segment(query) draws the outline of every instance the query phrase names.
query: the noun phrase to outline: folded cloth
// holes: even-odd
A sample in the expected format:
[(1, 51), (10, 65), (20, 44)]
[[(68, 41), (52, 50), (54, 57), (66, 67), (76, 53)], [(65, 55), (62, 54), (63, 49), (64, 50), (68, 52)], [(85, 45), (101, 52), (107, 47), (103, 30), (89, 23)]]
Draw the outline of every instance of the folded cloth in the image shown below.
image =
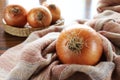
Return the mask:
[(118, 12), (117, 12), (110, 10), (106, 10), (101, 13), (98, 14), (98, 16), (97, 14), (93, 20), (88, 22), (87, 24), (92, 25), (93, 28), (108, 39), (109, 39), (109, 41), (113, 44), (115, 53), (114, 54), (113, 62), (114, 62), (116, 66), (115, 65), (115, 69), (112, 76), (112, 80), (119, 80), (120, 78), (120, 74), (119, 76), (120, 70), (120, 63), (119, 65), (120, 61), (119, 63), (120, 57), (120, 20), (119, 16), (120, 18), (120, 13)]
[(112, 80), (119, 80), (120, 78), (120, 61), (119, 63), (120, 59), (120, 56), (118, 56), (114, 59), (113, 63), (114, 62), (116, 66), (115, 65), (115, 69), (112, 76)]
[[(63, 26), (59, 27), (61, 26), (52, 26), (47, 29), (39, 31), (36, 31), (30, 34), (30, 36), (23, 42), (22, 43), (15, 46), (9, 49), (3, 53), (0, 57), (0, 78), (4, 79), (3, 80), (8, 76), (9, 72), (11, 72), (14, 67), (17, 66), (18, 62), (20, 61), (20, 57), (22, 56), (21, 52), (24, 48), (25, 46), (34, 41), (40, 38), (46, 34), (48, 34), (50, 32), (57, 32), (61, 31), (62, 27)], [(33, 48), (35, 47), (30, 47)], [(18, 63), (21, 64), (23, 63)]]
[[(111, 15), (118, 14), (118, 13), (110, 11), (113, 13), (111, 14), (109, 12), (109, 15), (108, 20), (104, 15), (103, 16), (104, 12), (97, 16), (96, 16), (93, 28), (100, 33), (97, 34), (99, 34), (103, 42), (103, 47), (104, 53), (103, 51), (103, 56), (105, 56), (105, 60), (101, 60), (99, 63), (94, 66), (85, 65), (71, 64), (62, 64), (57, 57), (55, 51), (55, 46), (54, 42), (57, 37), (57, 35), (60, 33), (50, 33), (53, 32), (59, 32), (63, 29), (62, 28), (52, 27), (48, 29), (42, 31), (38, 31), (33, 33), (22, 43), (18, 45), (7, 50), (4, 54), (0, 56), (0, 78), (2, 78), (4, 80), (112, 80), (116, 80), (120, 79), (118, 73), (120, 73), (119, 64), (119, 57), (117, 57), (115, 56), (116, 52), (116, 45), (118, 49), (117, 51), (119, 51), (119, 48), (120, 46), (115, 43), (120, 40), (118, 39), (120, 38), (115, 37), (119, 35), (119, 31), (117, 29), (120, 27), (115, 25), (114, 26), (110, 26), (114, 28), (113, 30), (107, 29), (109, 28), (108, 23), (109, 25), (112, 21), (114, 23), (114, 20), (117, 20), (117, 22), (115, 22), (115, 24), (119, 25), (119, 19), (111, 17)], [(115, 36), (109, 37), (111, 36), (106, 33), (118, 34)], [(101, 23), (98, 23), (98, 21), (101, 21)], [(115, 73), (116, 75), (113, 74)], [(51, 47), (52, 45), (52, 49)]]
[[(96, 31), (102, 30), (103, 28), (103, 31), (105, 27), (106, 29), (106, 26), (103, 26), (108, 23), (106, 22), (112, 21), (116, 23), (120, 23), (120, 19), (119, 16), (120, 18), (120, 13), (110, 10), (106, 10), (103, 12), (98, 14), (93, 18), (95, 19), (94, 24), (95, 25), (94, 28)], [(111, 28), (108, 27), (110, 29), (115, 27), (116, 26), (113, 27), (112, 25)], [(117, 29), (117, 31), (118, 31), (118, 30)]]
[(94, 19), (87, 22), (85, 23), (91, 26), (93, 28), (98, 32), (99, 32), (106, 37), (116, 46), (120, 48), (120, 20), (119, 16), (120, 18), (120, 13), (110, 10), (107, 10), (103, 11), (103, 12), (96, 15)]
[(97, 9), (98, 12), (100, 13), (106, 10), (112, 10), (118, 12), (120, 12), (120, 0), (98, 0)]
[[(46, 35), (45, 35), (42, 37), (36, 38), (32, 40), (34, 41), (30, 41), (30, 38), (29, 38), (24, 42), (12, 48), (7, 50), (4, 54), (0, 56), (0, 68), (4, 70), (2, 71), (0, 71), (1, 75), (4, 71), (4, 75), (6, 75), (7, 76), (0, 75), (0, 77), (6, 80), (75, 80), (75, 79), (79, 80), (83, 79), (81, 80), (110, 80), (112, 75), (112, 73), (115, 67), (115, 64), (112, 62), (114, 50), (113, 51), (111, 43), (108, 39), (101, 35), (102, 40), (106, 43), (104, 46), (104, 48), (106, 59), (105, 61), (100, 61), (97, 65), (93, 66), (84, 65), (70, 64), (62, 64), (57, 57), (53, 55), (56, 53), (48, 54), (50, 52), (48, 51), (47, 55), (51, 55), (44, 57), (41, 52), (42, 51), (47, 50), (45, 46), (51, 46), (51, 44), (50, 44), (53, 40), (53, 39), (56, 34), (57, 33), (50, 33)], [(106, 44), (107, 45), (109, 46), (107, 48)], [(52, 41), (50, 40), (52, 37)], [(57, 37), (56, 35), (55, 39)], [(47, 42), (45, 41), (48, 40)], [(55, 50), (55, 45), (54, 48)]]
[(39, 74), (35, 76), (34, 74), (34, 77), (30, 80), (109, 80), (111, 79), (111, 75), (114, 67), (114, 63), (110, 62), (100, 62), (98, 65), (94, 66), (79, 65), (75, 64), (59, 64), (58, 61), (55, 61), (51, 63), (51, 65), (44, 70), (39, 73)]
[(2, 79), (4, 80), (4, 79), (8, 74), (11, 70), (12, 69), (14, 68), (14, 65), (15, 67), (18, 62), (20, 57), (19, 58), (20, 54), (20, 53), (19, 49), (20, 51), (23, 45), (21, 43), (20, 45), (16, 45), (18, 46), (13, 47), (7, 51), (6, 51), (4, 55), (3, 53), (0, 57), (0, 78), (4, 78)]
[(114, 52), (112, 49), (112, 46), (110, 42), (105, 37), (101, 35), (102, 39), (105, 44), (104, 46), (103, 44), (104, 48), (106, 57), (108, 61), (102, 61), (95, 66), (82, 65), (72, 64), (62, 64), (58, 62), (60, 61), (57, 59), (58, 61), (54, 61), (47, 67), (41, 71), (36, 75), (35, 75), (30, 79), (33, 80), (44, 80), (42, 79), (47, 80), (111, 80), (112, 74), (115, 66), (113, 62), (109, 60), (114, 60), (109, 57), (114, 57), (111, 55), (115, 53)]

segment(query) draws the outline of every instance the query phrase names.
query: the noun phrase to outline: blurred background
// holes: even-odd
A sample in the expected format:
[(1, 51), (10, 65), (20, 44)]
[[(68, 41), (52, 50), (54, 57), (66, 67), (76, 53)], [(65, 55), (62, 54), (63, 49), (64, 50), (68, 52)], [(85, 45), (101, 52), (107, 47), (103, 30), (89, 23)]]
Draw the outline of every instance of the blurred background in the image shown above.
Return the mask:
[[(96, 8), (98, 0), (46, 0), (49, 1), (58, 5), (61, 10), (62, 16), (65, 20), (66, 25), (67, 24), (77, 19), (92, 19), (95, 14), (97, 13)], [(36, 7), (40, 5), (39, 2), (39, 0), (7, 0), (7, 4), (19, 4), (23, 6), (28, 10), (34, 7)]]
[[(73, 21), (77, 19), (92, 19), (95, 14), (97, 13), (96, 8), (98, 0), (48, 0), (46, 1), (50, 1), (56, 4), (61, 10), (61, 15), (65, 20), (65, 24), (68, 24)], [(11, 4), (17, 4), (21, 5), (27, 9), (29, 12), (29, 8), (30, 9), (34, 7), (40, 6), (39, 1), (40, 0), (0, 0), (0, 54), (1, 54), (6, 50), (9, 48), (18, 44), (25, 40), (27, 38), (18, 37), (10, 35), (6, 33), (5, 34), (4, 28), (2, 23), (3, 13), (5, 6)]]

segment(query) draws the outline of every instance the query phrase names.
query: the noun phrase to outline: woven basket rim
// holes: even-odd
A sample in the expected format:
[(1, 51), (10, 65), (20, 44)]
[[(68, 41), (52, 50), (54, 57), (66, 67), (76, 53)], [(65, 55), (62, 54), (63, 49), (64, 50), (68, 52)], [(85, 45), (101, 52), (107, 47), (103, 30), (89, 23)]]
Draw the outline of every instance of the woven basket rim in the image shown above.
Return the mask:
[[(2, 19), (3, 27), (5, 32), (11, 35), (21, 37), (27, 37), (34, 31), (41, 30), (49, 27), (52, 26), (51, 24), (50, 26), (43, 28), (44, 27), (40, 28), (33, 28), (28, 25), (24, 25), (26, 26), (23, 28), (16, 27), (8, 25), (5, 23), (4, 19)], [(64, 24), (64, 19), (61, 19), (57, 21), (56, 22), (55, 24), (52, 25), (62, 25)]]

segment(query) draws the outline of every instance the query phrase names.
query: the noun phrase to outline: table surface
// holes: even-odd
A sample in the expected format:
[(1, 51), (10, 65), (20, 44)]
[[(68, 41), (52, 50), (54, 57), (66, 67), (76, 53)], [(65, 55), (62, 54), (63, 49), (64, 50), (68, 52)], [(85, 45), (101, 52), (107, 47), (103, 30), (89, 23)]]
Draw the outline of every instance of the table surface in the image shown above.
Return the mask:
[(27, 38), (21, 37), (19, 37), (13, 36), (5, 32), (2, 26), (0, 26), (0, 56), (2, 54), (8, 49), (14, 46), (19, 44), (25, 40)]

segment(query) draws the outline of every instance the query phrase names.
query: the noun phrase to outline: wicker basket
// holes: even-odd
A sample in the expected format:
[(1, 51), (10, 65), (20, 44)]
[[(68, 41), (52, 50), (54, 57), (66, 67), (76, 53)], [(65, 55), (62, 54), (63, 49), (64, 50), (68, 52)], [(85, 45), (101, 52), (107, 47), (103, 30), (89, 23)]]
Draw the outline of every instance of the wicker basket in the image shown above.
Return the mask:
[(22, 37), (26, 37), (29, 36), (30, 33), (37, 30), (42, 30), (39, 28), (27, 28), (29, 27), (23, 28), (19, 28), (11, 26), (4, 24), (3, 23), (4, 29), (4, 31), (14, 36)]
[[(10, 34), (11, 35), (21, 37), (25, 37), (29, 36), (30, 33), (34, 31), (41, 30), (44, 28), (32, 28), (28, 25), (27, 25), (23, 28), (14, 27), (6, 24), (5, 23), (3, 19), (3, 25), (4, 31)], [(61, 20), (56, 21), (56, 23), (52, 25), (51, 25), (48, 27), (55, 25), (63, 25), (64, 23), (64, 19), (59, 19)], [(47, 26), (46, 28), (48, 28)]]

